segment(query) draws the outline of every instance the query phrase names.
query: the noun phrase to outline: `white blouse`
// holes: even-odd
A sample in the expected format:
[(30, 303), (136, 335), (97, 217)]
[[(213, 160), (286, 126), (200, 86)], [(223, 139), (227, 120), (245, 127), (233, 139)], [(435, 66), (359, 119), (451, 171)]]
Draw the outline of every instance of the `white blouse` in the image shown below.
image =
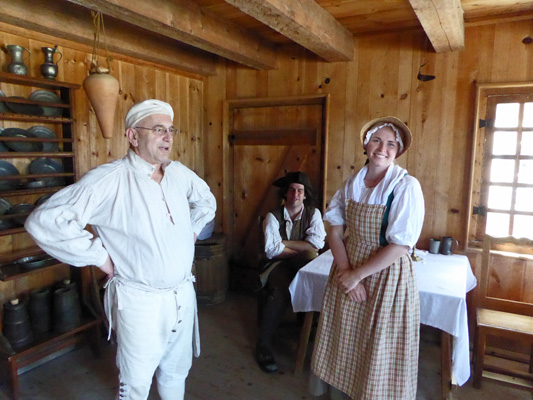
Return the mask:
[(347, 200), (373, 205), (386, 205), (390, 193), (394, 190), (394, 198), (389, 213), (389, 221), (385, 236), (388, 242), (400, 245), (406, 245), (412, 248), (416, 243), (421, 233), (424, 217), (424, 199), (420, 184), (414, 176), (406, 175), (408, 171), (392, 163), (381, 182), (373, 188), (367, 188), (363, 182), (368, 170), (368, 166), (363, 167), (358, 173), (351, 176), (335, 194), (323, 218), (333, 226), (346, 225), (345, 212)]

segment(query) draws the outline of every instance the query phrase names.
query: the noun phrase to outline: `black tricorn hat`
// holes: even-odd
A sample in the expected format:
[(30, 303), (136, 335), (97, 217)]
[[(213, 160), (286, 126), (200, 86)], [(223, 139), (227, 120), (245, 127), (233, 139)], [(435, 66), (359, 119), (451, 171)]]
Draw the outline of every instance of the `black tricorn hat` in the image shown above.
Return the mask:
[(280, 188), (278, 191), (278, 195), (279, 199), (283, 200), (287, 193), (289, 185), (293, 183), (303, 184), (305, 188), (305, 197), (304, 204), (309, 205), (314, 205), (316, 201), (316, 196), (314, 188), (307, 174), (298, 170), (293, 172), (288, 172), (284, 177), (280, 178), (273, 182), (273, 185)]
[(306, 190), (313, 192), (314, 189), (307, 174), (303, 172), (299, 171), (295, 171), (293, 172), (288, 172), (285, 176), (280, 178), (273, 182), (273, 185), (277, 187), (283, 188), (290, 185), (292, 183), (296, 183), (301, 184), (305, 186)]

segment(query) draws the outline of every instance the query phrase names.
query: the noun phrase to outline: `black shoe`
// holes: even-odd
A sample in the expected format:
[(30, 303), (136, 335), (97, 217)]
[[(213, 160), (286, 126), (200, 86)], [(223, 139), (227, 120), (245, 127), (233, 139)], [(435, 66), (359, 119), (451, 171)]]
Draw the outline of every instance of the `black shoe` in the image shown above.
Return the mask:
[(265, 346), (257, 345), (256, 350), (255, 357), (256, 355), (256, 360), (262, 371), (268, 373), (276, 372), (278, 369), (276, 362), (272, 353), (270, 349)]

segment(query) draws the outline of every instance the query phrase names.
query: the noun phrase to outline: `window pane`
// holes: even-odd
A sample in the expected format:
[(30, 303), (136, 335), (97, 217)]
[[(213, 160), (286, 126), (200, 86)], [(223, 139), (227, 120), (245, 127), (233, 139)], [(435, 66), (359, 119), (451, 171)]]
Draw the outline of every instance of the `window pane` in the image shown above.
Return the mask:
[(493, 149), (492, 151), (493, 155), (516, 155), (517, 131), (512, 132), (496, 131), (494, 133), (493, 145)]
[(492, 209), (509, 210), (511, 209), (512, 191), (512, 187), (493, 186), (489, 186), (488, 203), (488, 207)]
[(487, 215), (486, 229), (486, 233), (493, 236), (505, 236), (509, 235), (509, 228), (510, 216), (509, 214), (495, 213), (488, 212)]
[(533, 184), (533, 160), (521, 160), (519, 165), (518, 180), (519, 183)]
[(518, 127), (519, 111), (520, 103), (501, 103), (496, 105), (495, 127), (504, 128), (509, 128)]
[[(524, 211), (533, 212), (533, 188), (516, 188), (516, 195), (515, 210), (520, 211)], [(533, 231), (533, 226), (531, 227), (532, 231)]]
[(516, 237), (525, 237), (533, 239), (533, 228), (532, 230), (533, 222), (533, 216), (519, 215), (515, 215), (514, 220), (513, 232), (512, 235)]
[(521, 155), (533, 155), (533, 132), (531, 131), (524, 131), (523, 133), (522, 131), (521, 151)]
[(515, 164), (514, 160), (493, 159), (491, 162), (490, 179), (491, 182), (499, 182), (512, 183), (514, 178), (514, 174)]
[(533, 102), (529, 102), (524, 104), (524, 112), (523, 127), (533, 127)]

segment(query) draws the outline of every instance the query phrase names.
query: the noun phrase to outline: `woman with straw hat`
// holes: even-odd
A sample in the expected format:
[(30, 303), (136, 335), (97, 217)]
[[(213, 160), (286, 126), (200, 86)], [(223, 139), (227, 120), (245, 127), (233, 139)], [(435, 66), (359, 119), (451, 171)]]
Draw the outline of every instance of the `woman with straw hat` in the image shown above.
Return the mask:
[[(404, 169), (394, 164), (394, 160), (406, 152), (411, 145), (412, 137), (410, 130), (402, 121), (394, 117), (381, 117), (368, 122), (361, 131), (361, 141), (368, 157), (367, 165), (347, 180), (333, 198), (324, 218), (329, 223), (328, 238), (334, 261), (326, 290), (312, 362), (312, 370), (317, 377), (332, 386), (336, 397), (369, 400), (414, 400), (416, 396), (418, 363), (419, 329), (419, 297), (414, 268), (408, 252), (416, 243), (421, 232), (424, 215), (424, 199), (419, 182)], [(345, 228), (348, 234), (345, 239)]]

